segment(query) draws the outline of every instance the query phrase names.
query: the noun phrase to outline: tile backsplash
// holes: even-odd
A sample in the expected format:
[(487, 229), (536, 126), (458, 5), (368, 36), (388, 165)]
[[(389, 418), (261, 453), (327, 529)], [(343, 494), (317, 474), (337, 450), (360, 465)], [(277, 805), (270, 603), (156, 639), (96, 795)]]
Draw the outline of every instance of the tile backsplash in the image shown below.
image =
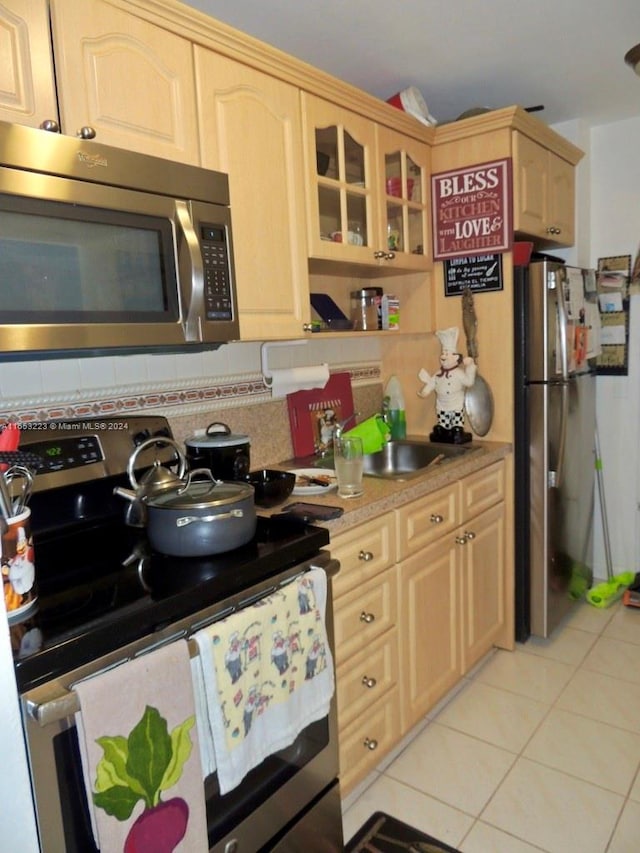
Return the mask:
[[(109, 416), (137, 413), (164, 414), (169, 420), (179, 441), (216, 420), (223, 420), (236, 432), (249, 434), (251, 441), (252, 467), (258, 467), (292, 457), (292, 450), (286, 400), (271, 400), (271, 393), (261, 378), (261, 343), (231, 343), (216, 350), (197, 353), (138, 355), (5, 362), (0, 371), (0, 423)], [(379, 343), (375, 337), (322, 340), (310, 340), (306, 346), (279, 347), (270, 351), (270, 368), (306, 366), (327, 361), (332, 372), (345, 371), (351, 374), (356, 408), (365, 417), (379, 409), (382, 399)]]

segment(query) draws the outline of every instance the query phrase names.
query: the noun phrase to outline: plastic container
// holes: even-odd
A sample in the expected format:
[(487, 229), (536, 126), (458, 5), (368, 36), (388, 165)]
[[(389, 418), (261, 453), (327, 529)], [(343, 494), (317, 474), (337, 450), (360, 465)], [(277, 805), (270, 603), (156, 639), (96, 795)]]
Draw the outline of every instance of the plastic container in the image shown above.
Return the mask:
[(390, 429), (391, 439), (394, 440), (406, 438), (407, 429), (406, 426), (406, 417), (404, 397), (399, 379), (393, 374), (387, 382), (384, 394), (384, 405), (386, 413), (387, 422)]
[(392, 330), (399, 329), (399, 318), (400, 302), (397, 296), (390, 294), (384, 294), (381, 299), (381, 326), (383, 330)]
[(438, 122), (429, 112), (427, 105), (421, 93), (417, 87), (410, 86), (388, 98), (386, 102), (399, 109), (408, 113), (427, 126), (435, 126)]
[(376, 331), (379, 327), (379, 306), (383, 292), (382, 288), (364, 288), (351, 292), (351, 318), (354, 330), (371, 331)]

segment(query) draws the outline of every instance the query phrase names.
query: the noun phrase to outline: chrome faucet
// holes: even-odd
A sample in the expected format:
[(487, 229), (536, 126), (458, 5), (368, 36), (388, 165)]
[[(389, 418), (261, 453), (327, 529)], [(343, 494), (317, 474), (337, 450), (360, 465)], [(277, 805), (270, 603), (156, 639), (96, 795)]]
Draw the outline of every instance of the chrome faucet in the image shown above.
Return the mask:
[(360, 413), (355, 411), (354, 413), (341, 421), (335, 426), (333, 434), (333, 439), (339, 438), (342, 434), (344, 428), (349, 422), (357, 417)]

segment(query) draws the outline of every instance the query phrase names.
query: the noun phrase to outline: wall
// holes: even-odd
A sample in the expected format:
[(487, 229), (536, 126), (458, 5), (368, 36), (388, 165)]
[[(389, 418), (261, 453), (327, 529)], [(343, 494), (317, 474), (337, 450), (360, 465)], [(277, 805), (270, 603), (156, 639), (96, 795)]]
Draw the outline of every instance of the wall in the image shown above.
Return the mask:
[[(640, 421), (640, 296), (631, 296), (629, 372), (627, 377), (597, 377), (597, 409), (609, 532), (614, 571), (640, 571), (640, 521), (639, 516), (640, 486), (640, 443), (638, 439), (638, 425)], [(640, 117), (613, 124), (594, 128), (591, 133), (591, 263), (595, 264), (599, 256), (631, 254), (633, 261), (640, 243)], [(606, 577), (606, 565), (602, 543), (601, 525), (596, 517), (595, 526), (596, 552), (596, 570), (599, 577)]]

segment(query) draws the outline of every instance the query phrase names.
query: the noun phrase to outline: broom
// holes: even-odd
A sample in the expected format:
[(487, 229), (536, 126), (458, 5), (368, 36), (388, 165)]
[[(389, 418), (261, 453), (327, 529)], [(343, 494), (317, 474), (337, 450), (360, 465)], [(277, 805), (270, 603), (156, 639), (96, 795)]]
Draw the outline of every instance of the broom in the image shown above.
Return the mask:
[(635, 572), (625, 572), (615, 575), (613, 573), (611, 551), (604, 488), (603, 474), (598, 431), (596, 425), (595, 438), (595, 449), (596, 453), (595, 466), (603, 530), (603, 537), (607, 575), (607, 580), (599, 584), (587, 591), (586, 596), (587, 601), (594, 606), (600, 608), (608, 607), (620, 599), (629, 585), (633, 583), (635, 576)]

